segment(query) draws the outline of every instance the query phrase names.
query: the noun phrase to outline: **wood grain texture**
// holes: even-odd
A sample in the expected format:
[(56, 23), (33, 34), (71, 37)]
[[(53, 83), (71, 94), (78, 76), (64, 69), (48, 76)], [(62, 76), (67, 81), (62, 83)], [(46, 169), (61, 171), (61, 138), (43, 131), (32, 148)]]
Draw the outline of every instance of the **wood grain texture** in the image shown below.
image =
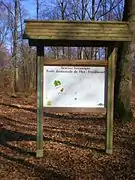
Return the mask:
[(129, 24), (126, 22), (116, 22), (118, 21), (112, 22), (108, 21), (110, 22), (83, 21), (55, 21), (24, 21), (26, 22), (25, 29), (24, 38), (28, 39), (32, 39), (53, 40), (75, 40), (80, 41), (78, 40), (95, 41), (131, 41), (131, 34), (129, 28)]
[(125, 33), (118, 35), (120, 34), (114, 34), (116, 35), (110, 34), (95, 34), (97, 33), (90, 34), (86, 35), (88, 34), (81, 35), (83, 34), (78, 35), (76, 34), (72, 35), (72, 33), (68, 33), (67, 35), (67, 33), (59, 35), (57, 34), (43, 34), (43, 35), (39, 33), (40, 34), (34, 34), (30, 32), (26, 32), (26, 34), (24, 34), (24, 39), (31, 39), (46, 40), (44, 41), (49, 40), (56, 40), (73, 41), (114, 41), (118, 42), (122, 41), (126, 42), (127, 41), (131, 41), (132, 39), (130, 35), (125, 35)]
[(43, 114), (42, 110), (43, 106), (43, 68), (44, 52), (44, 46), (40, 46), (38, 47), (37, 48), (37, 67), (38, 65), (37, 69), (38, 73), (37, 71), (37, 149), (36, 156), (39, 157), (43, 157)]
[(75, 113), (79, 112), (77, 113), (87, 113), (91, 112), (100, 113), (106, 113), (106, 108), (86, 108), (80, 107), (82, 108), (75, 107), (77, 108), (73, 107), (74, 108), (70, 107), (43, 107), (42, 111), (48, 113), (54, 112), (61, 113), (73, 113), (71, 112)]
[(45, 60), (43, 64), (45, 65), (52, 66), (103, 66), (103, 67), (108, 65), (108, 61), (106, 60), (107, 61), (103, 60)]
[(114, 88), (115, 72), (115, 49), (111, 47), (110, 47), (108, 51), (108, 87), (107, 104), (107, 111), (106, 128), (106, 153), (111, 154), (112, 154), (113, 150), (113, 126), (114, 110)]

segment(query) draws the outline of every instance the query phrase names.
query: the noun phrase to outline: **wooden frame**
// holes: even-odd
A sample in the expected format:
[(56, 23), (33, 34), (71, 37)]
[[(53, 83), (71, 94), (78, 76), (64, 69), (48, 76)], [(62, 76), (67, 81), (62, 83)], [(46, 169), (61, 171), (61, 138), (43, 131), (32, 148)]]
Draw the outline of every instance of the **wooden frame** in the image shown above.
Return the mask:
[[(132, 39), (129, 27), (129, 23), (127, 22), (113, 21), (62, 21), (64, 20), (45, 21), (28, 20), (24, 22), (26, 22), (26, 26), (24, 34), (24, 38), (34, 40), (34, 39), (38, 40), (42, 40), (42, 42), (45, 46), (47, 45), (49, 40), (50, 46), (52, 43), (52, 46), (59, 44), (60, 41), (64, 47), (65, 41), (69, 46), (71, 42), (73, 47), (74, 42), (78, 42), (76, 43), (77, 45), (79, 40), (80, 42), (81, 40), (80, 45), (83, 46), (82, 44), (85, 40), (85, 43), (89, 43), (93, 41), (94, 44), (101, 42), (100, 46), (106, 46), (106, 43), (109, 42), (131, 41)], [(35, 45), (36, 42), (32, 41), (31, 42), (31, 46)]]
[(92, 112), (101, 113), (106, 113), (106, 108), (82, 108), (72, 107), (74, 108), (68, 107), (43, 107), (43, 110), (41, 111), (48, 113), (54, 112), (63, 113), (72, 112), (70, 113), (75, 113), (79, 112), (84, 113)]
[[(97, 67), (95, 66), (102, 67), (107, 67), (108, 65), (108, 61), (106, 60), (68, 60), (64, 59), (62, 60), (45, 60), (43, 64), (45, 66), (92, 66)], [(88, 108), (80, 107), (43, 107), (42, 111), (47, 113), (54, 112), (63, 113), (70, 112), (74, 113), (81, 112), (89, 113), (87, 112), (105, 113), (107, 112), (106, 108), (104, 107), (99, 107), (93, 108), (95, 107), (91, 108), (93, 107)]]
[(108, 48), (108, 85), (107, 102), (107, 110), (106, 127), (106, 153), (111, 154), (113, 153), (113, 126), (114, 110), (114, 88), (115, 72), (115, 57), (116, 53), (114, 48), (113, 47), (113, 46)]
[(99, 66), (104, 67), (108, 65), (108, 61), (106, 60), (46, 60), (44, 63), (44, 65), (55, 66)]
[[(119, 43), (124, 42), (130, 42), (132, 39), (132, 35), (131, 35), (128, 22), (120, 22), (114, 21), (116, 22), (108, 21), (106, 22), (86, 21), (30, 21), (27, 20), (25, 29), (24, 38), (29, 40), (29, 46), (37, 46), (37, 55), (38, 75), (37, 82), (38, 80), (37, 93), (38, 98), (37, 117), (37, 157), (43, 157), (43, 112), (76, 112), (106, 112), (106, 144), (105, 142), (106, 153), (112, 154), (113, 150), (113, 126), (114, 92), (115, 66), (115, 47), (118, 47)], [(51, 66), (51, 65), (60, 66), (102, 66), (108, 69), (107, 76), (107, 88), (106, 86), (107, 94), (107, 103), (105, 108), (67, 108), (63, 107), (57, 108), (51, 108), (53, 107), (45, 108), (43, 106), (43, 97), (42, 99), (43, 91), (43, 64)], [(107, 60), (100, 61), (98, 60), (93, 61), (83, 60), (53, 60), (55, 61), (47, 60), (44, 63), (44, 46), (64, 46), (68, 47), (71, 46), (82, 47), (80, 46), (87, 47), (91, 46), (100, 47), (108, 47), (108, 56)]]
[(43, 110), (42, 112), (43, 104), (43, 97), (42, 99), (43, 95), (43, 70), (42, 66), (43, 67), (44, 51), (44, 46), (38, 46), (37, 49), (37, 67), (38, 65), (37, 69), (38, 73), (37, 74), (37, 154), (36, 152), (37, 157), (43, 157)]

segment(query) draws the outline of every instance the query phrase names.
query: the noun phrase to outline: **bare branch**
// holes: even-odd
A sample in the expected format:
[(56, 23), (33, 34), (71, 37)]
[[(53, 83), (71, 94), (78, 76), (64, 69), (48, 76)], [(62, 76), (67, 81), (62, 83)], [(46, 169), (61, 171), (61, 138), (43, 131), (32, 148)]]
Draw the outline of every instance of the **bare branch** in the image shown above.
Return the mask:
[(12, 12), (7, 4), (6, 4), (1, 0), (0, 3), (1, 4), (8, 10), (8, 12), (14, 16), (13, 12)]

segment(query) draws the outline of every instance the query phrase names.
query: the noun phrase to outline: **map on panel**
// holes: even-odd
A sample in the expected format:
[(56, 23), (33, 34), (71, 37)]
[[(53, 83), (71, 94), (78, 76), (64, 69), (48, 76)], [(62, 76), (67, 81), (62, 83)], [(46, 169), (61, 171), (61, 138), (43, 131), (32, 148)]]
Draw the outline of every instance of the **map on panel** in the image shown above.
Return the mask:
[(105, 85), (105, 68), (103, 67), (94, 67), (72, 66), (44, 66), (43, 76), (43, 106), (46, 107), (85, 107), (104, 107), (105, 102), (104, 104), (105, 99), (104, 95)]

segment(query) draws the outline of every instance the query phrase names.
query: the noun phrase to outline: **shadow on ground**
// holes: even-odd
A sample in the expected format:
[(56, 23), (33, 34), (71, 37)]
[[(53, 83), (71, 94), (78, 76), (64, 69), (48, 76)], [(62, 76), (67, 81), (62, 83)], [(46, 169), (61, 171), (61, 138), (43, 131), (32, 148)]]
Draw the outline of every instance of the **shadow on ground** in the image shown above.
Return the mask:
[[(15, 158), (14, 154), (15, 153), (11, 154), (6, 153), (6, 150), (0, 152), (0, 156), (9, 161), (14, 162), (21, 166), (24, 166), (27, 170), (27, 168), (34, 172), (34, 173), (37, 178), (49, 180), (65, 180), (70, 178), (65, 175), (66, 174), (61, 174), (64, 172), (59, 172), (58, 170), (53, 167), (47, 168), (42, 166), (42, 164), (38, 165), (39, 160), (35, 158), (35, 152), (31, 152), (26, 149), (27, 148), (22, 148), (15, 146), (10, 143), (10, 141), (15, 141), (19, 143), (21, 141), (36, 141), (36, 135), (32, 135), (31, 133), (31, 129), (29, 129), (28, 133), (24, 133), (27, 129), (28, 127), (33, 128), (32, 123), (28, 122), (22, 122), (21, 120), (17, 119), (12, 119), (8, 117), (1, 115), (0, 114), (0, 118), (4, 123), (5, 121), (4, 125), (0, 130), (0, 146), (10, 149), (15, 152), (19, 153), (21, 155), (16, 157)], [(60, 127), (55, 127), (57, 128), (46, 126), (45, 127), (45, 134), (44, 141), (49, 141), (60, 144), (63, 144), (69, 147), (73, 147), (78, 148), (82, 150), (91, 150), (95, 151), (99, 153), (105, 153), (104, 149), (92, 148), (91, 148), (89, 144), (87, 147), (87, 144), (83, 145), (79, 142), (72, 142), (72, 138), (70, 141), (66, 141), (66, 137), (73, 137), (82, 139), (85, 138), (90, 142), (98, 143), (102, 141), (103, 143), (104, 139), (97, 137), (98, 138), (89, 136), (83, 132), (87, 130), (87, 126), (84, 130), (84, 128), (80, 128), (78, 133), (76, 132), (73, 136), (72, 131), (66, 131)], [(77, 120), (95, 120), (95, 117), (80, 117), (76, 115), (74, 117), (74, 114), (64, 115), (63, 114), (57, 115), (54, 113), (45, 113), (44, 115), (51, 118), (62, 120), (68, 119)], [(1, 105), (24, 110), (36, 113), (36, 109), (32, 108), (19, 107), (14, 105), (7, 104), (1, 103)], [(24, 127), (24, 132), (16, 131), (16, 129), (22, 124), (27, 127)], [(57, 135), (58, 131), (60, 131), (63, 136), (63, 140), (55, 135), (55, 132)], [(6, 121), (11, 126), (9, 130), (6, 126)], [(32, 162), (28, 160), (25, 160), (29, 158), (29, 157), (35, 159)], [(100, 118), (101, 120), (104, 118)], [(49, 138), (48, 134), (50, 134)], [(45, 161), (45, 157), (44, 159), (43, 161)], [(40, 160), (42, 163), (42, 159)], [(36, 124), (35, 122), (34, 127)]]
[(29, 154), (31, 154), (29, 155), (35, 156), (35, 153), (33, 152), (26, 151), (18, 147), (13, 146), (7, 143), (10, 141), (36, 141), (36, 136), (23, 133), (19, 132), (15, 132), (10, 130), (4, 129), (6, 128), (1, 128), (0, 131), (0, 144), (5, 147), (10, 148), (10, 149), (15, 151), (19, 153), (26, 154), (24, 155)]
[[(34, 172), (34, 177), (35, 175), (38, 179), (43, 180), (68, 180), (69, 178), (65, 176), (58, 173), (59, 172), (55, 172), (55, 170), (51, 169), (47, 169), (40, 165), (37, 165), (38, 163), (37, 164), (31, 163), (23, 159), (19, 158), (12, 157), (1, 152), (0, 151), (0, 156), (8, 160), (9, 161), (17, 163), (19, 165), (24, 166), (24, 167), (29, 169), (32, 172)], [(30, 178), (30, 173), (29, 176)]]
[[(105, 114), (101, 117), (94, 117), (91, 115), (90, 114), (88, 118), (88, 116), (84, 116), (80, 117), (82, 116), (77, 116), (77, 113), (68, 113), (68, 115), (61, 113), (62, 114), (58, 113), (60, 114), (52, 113), (48, 113), (44, 112), (44, 116), (47, 117), (54, 118), (58, 118), (62, 120), (63, 120), (67, 119), (66, 120), (70, 119), (75, 120), (92, 120), (90, 121), (95, 120), (93, 121), (98, 120), (105, 120), (106, 115)], [(35, 113), (37, 112), (37, 109), (35, 108), (31, 108), (23, 107), (12, 104), (0, 103), (0, 105), (7, 106), (13, 108), (21, 109)]]
[[(4, 152), (0, 152), (0, 156), (8, 160), (9, 161), (14, 162), (18, 164), (27, 168), (32, 169), (30, 170), (35, 172), (34, 173), (38, 178), (48, 180), (55, 180), (53, 179), (60, 180), (64, 180), (69, 179), (63, 175), (60, 174), (51, 168), (52, 169), (47, 169), (43, 167), (40, 165), (34, 164), (36, 163), (31, 163), (25, 160), (24, 156), (21, 158), (16, 157), (12, 155), (13, 156), (3, 153)], [(36, 136), (28, 134), (17, 132), (13, 132), (15, 131), (8, 130), (4, 128), (1, 128), (0, 131), (0, 145), (10, 149), (18, 153), (25, 155), (26, 158), (29, 158), (26, 155), (34, 156), (35, 158), (36, 154), (35, 152), (30, 152), (26, 150), (24, 150), (18, 147), (13, 146), (8, 143), (10, 141), (36, 141)], [(37, 160), (36, 158), (35, 160)]]

